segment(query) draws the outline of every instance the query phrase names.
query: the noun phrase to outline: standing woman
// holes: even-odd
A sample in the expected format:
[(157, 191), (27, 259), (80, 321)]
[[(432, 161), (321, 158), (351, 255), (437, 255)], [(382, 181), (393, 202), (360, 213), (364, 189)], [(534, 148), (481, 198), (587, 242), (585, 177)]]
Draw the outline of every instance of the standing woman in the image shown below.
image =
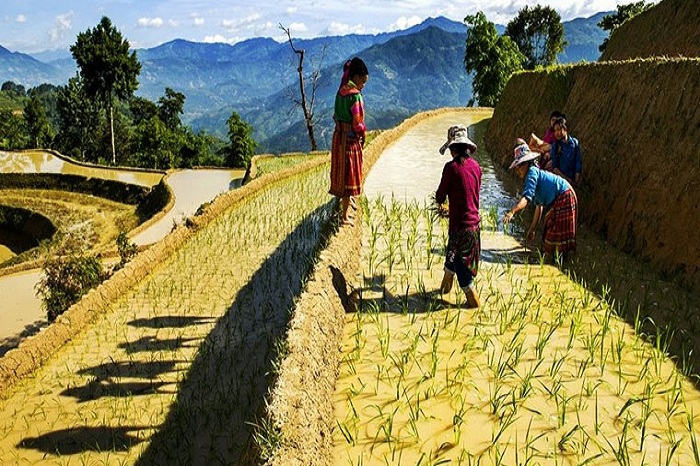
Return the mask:
[(352, 225), (354, 216), (350, 211), (351, 206), (356, 209), (354, 197), (360, 195), (363, 177), (363, 148), (366, 130), (364, 114), (364, 104), (361, 92), (369, 77), (367, 66), (360, 58), (356, 57), (344, 64), (344, 72), (340, 87), (335, 99), (334, 119), (336, 124), (333, 136), (331, 155), (331, 179), (330, 194), (341, 198), (341, 220), (344, 225)]
[(544, 210), (543, 243), (546, 258), (555, 254), (565, 255), (576, 250), (577, 198), (574, 191), (568, 181), (558, 175), (540, 169), (534, 161), (540, 154), (531, 151), (525, 141), (518, 140), (519, 144), (514, 148), (514, 160), (508, 169), (514, 169), (517, 175), (524, 180), (524, 185), (521, 199), (503, 216), (503, 223), (508, 224), (516, 213), (526, 208), (530, 202), (535, 202), (535, 213), (527, 235), (528, 240), (534, 239), (535, 230)]
[(478, 147), (467, 137), (467, 128), (462, 125), (449, 127), (447, 141), (439, 150), (442, 155), (448, 147), (453, 159), (444, 166), (440, 183), (435, 195), (436, 201), (440, 206), (449, 199), (449, 225), (444, 272), (440, 290), (444, 294), (450, 292), (456, 274), (460, 288), (464, 291), (469, 309), (479, 307), (479, 299), (473, 281), (477, 273), (480, 254), (480, 229), (479, 200), (482, 172), (480, 165), (471, 156)]

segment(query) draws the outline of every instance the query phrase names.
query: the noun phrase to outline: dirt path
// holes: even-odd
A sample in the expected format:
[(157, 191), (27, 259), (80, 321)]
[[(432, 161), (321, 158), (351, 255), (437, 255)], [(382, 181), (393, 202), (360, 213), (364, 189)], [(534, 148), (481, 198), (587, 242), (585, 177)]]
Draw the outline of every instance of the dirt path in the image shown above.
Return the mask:
[(0, 464), (184, 464), (235, 464), (252, 427), (246, 423), (259, 408), (268, 383), (271, 356), (285, 328), (295, 297), (299, 294), (321, 231), (332, 209), (326, 192), (327, 166), (322, 166), (303, 179), (296, 178), (278, 183), (248, 198), (200, 231), (141, 284), (112, 306), (106, 315), (55, 354), (33, 377), (22, 381), (0, 405)]
[[(680, 369), (690, 373), (692, 367), (680, 360), (677, 367), (667, 355), (667, 329), (659, 329), (656, 348), (641, 335), (642, 318), (629, 324), (615, 314), (612, 302), (604, 301), (553, 266), (541, 264), (511, 236), (488, 228), (489, 221), (499, 217), (482, 198), (482, 263), (476, 283), (482, 299), (481, 309), (469, 310), (462, 308), (464, 298), (457, 286), (447, 297), (435, 293), (442, 275), (442, 248), (446, 238), (446, 224), (433, 218), (423, 201), (437, 185), (445, 159), (436, 154), (448, 126), (455, 121), (474, 124), (483, 116), (461, 112), (424, 121), (393, 145), (374, 166), (365, 184), (368, 201), (364, 207), (363, 270), (357, 280), (361, 291), (359, 311), (347, 314), (343, 356), (335, 399), (337, 426), (334, 436), (336, 465), (437, 464), (487, 465), (508, 464), (663, 464), (686, 465), (700, 462), (697, 417), (700, 412), (700, 393)], [(600, 264), (600, 281), (609, 280)]]

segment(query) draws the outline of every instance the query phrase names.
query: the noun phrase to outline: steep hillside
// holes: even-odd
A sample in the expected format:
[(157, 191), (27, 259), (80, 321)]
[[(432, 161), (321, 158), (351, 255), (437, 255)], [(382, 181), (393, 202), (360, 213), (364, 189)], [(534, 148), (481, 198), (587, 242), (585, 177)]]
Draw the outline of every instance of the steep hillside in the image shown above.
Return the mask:
[[(366, 104), (368, 125), (371, 129), (390, 128), (411, 115), (423, 110), (446, 106), (466, 105), (471, 96), (471, 79), (464, 70), (463, 61), (465, 34), (449, 33), (436, 27), (431, 27), (409, 36), (401, 36), (363, 51), (361, 55), (369, 67), (370, 79), (363, 92)], [(294, 108), (289, 96), (298, 91), (294, 84), (267, 98), (253, 101), (242, 107), (229, 107), (208, 118), (192, 121), (193, 128), (225, 128), (225, 121), (234, 109), (253, 126), (255, 140), (261, 143), (260, 152), (275, 152), (305, 150), (309, 148), (306, 132), (301, 116), (301, 110)], [(332, 110), (343, 66), (341, 62), (323, 69), (318, 85), (315, 110), (316, 122), (316, 137), (320, 147), (328, 149), (333, 128)]]
[(658, 59), (568, 66), (546, 71), (522, 73), (513, 76), (507, 85), (488, 128), (486, 142), (490, 151), (504, 167), (511, 162), (513, 142), (516, 137), (526, 137), (532, 130), (541, 134), (553, 109), (564, 110), (570, 121), (570, 133), (579, 139), (583, 150), (584, 184), (578, 191), (582, 221), (625, 251), (641, 255), (669, 273), (688, 279), (700, 290), (700, 205), (700, 155), (697, 142), (700, 138), (700, 112), (697, 103), (700, 98), (700, 59)]
[(611, 37), (601, 60), (622, 60), (632, 58), (641, 58), (655, 56), (663, 56), (674, 57), (678, 56), (693, 57), (700, 56), (700, 2), (685, 0), (664, 0), (645, 12), (622, 24)]

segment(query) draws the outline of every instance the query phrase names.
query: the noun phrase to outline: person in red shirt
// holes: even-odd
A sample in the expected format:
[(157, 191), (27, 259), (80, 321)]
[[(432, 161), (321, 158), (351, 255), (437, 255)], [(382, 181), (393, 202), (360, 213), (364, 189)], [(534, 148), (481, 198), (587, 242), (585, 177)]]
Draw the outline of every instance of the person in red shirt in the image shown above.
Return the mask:
[(341, 220), (343, 225), (352, 225), (354, 216), (349, 207), (356, 209), (355, 197), (360, 196), (363, 179), (363, 149), (366, 130), (364, 101), (361, 92), (367, 82), (369, 75), (368, 69), (364, 61), (357, 56), (345, 63), (344, 71), (339, 90), (336, 95), (334, 111), (335, 129), (333, 135), (331, 154), (331, 182), (329, 193), (340, 198), (341, 208)]
[(449, 237), (446, 249), (445, 270), (440, 290), (444, 294), (451, 292), (455, 274), (459, 284), (465, 294), (468, 308), (480, 307), (479, 298), (474, 286), (474, 279), (477, 273), (480, 254), (480, 227), (479, 200), (482, 172), (480, 165), (471, 155), (476, 151), (477, 145), (468, 138), (467, 128), (461, 124), (449, 128), (446, 142), (439, 150), (442, 155), (449, 148), (453, 160), (445, 164), (435, 198), (438, 204), (442, 206), (446, 200), (449, 201)]

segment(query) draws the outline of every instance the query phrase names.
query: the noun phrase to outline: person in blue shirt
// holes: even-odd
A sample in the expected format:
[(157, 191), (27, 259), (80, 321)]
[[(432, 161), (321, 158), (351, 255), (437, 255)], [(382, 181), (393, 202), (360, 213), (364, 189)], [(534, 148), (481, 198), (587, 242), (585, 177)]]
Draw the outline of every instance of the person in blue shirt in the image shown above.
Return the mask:
[(514, 160), (508, 169), (513, 169), (520, 178), (524, 180), (524, 185), (521, 199), (503, 216), (503, 222), (506, 226), (512, 219), (514, 215), (526, 208), (530, 202), (535, 203), (535, 213), (527, 235), (528, 240), (534, 239), (535, 231), (540, 219), (543, 218), (543, 245), (546, 259), (555, 254), (564, 256), (576, 250), (576, 237), (578, 204), (576, 194), (567, 180), (553, 173), (540, 169), (534, 161), (540, 155), (530, 150), (526, 142), (519, 139), (514, 151)]
[(550, 155), (552, 163), (552, 172), (565, 178), (573, 187), (579, 186), (581, 181), (582, 167), (582, 156), (579, 141), (568, 133), (567, 120), (563, 117), (558, 117), (553, 124), (555, 140), (550, 149)]

